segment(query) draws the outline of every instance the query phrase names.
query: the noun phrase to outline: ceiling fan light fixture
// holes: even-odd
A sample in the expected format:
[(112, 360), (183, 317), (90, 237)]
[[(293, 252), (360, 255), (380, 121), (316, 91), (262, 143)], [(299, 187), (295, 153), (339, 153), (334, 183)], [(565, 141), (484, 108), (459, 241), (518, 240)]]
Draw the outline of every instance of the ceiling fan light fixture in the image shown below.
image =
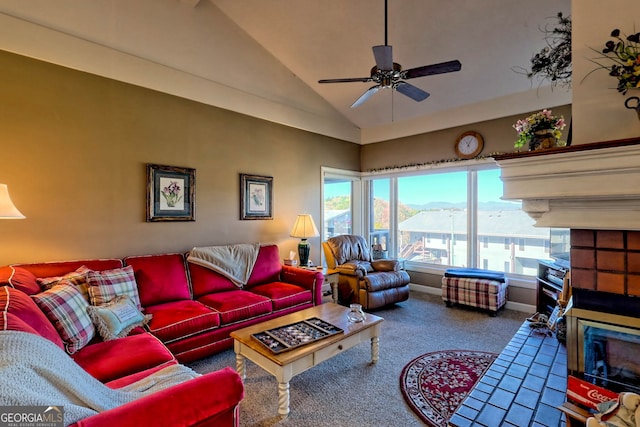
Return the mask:
[(429, 97), (429, 93), (404, 81), (405, 80), (414, 78), (459, 71), (461, 67), (460, 61), (456, 60), (412, 68), (413, 69), (403, 70), (400, 64), (393, 62), (392, 47), (387, 44), (387, 31), (388, 27), (387, 12), (387, 0), (385, 0), (385, 44), (372, 47), (374, 57), (376, 65), (371, 69), (370, 77), (354, 78), (328, 79), (319, 80), (319, 83), (369, 82), (375, 82), (377, 85), (370, 88), (353, 103), (351, 107), (354, 108), (362, 104), (381, 88), (390, 88), (394, 89), (417, 102), (420, 102)]

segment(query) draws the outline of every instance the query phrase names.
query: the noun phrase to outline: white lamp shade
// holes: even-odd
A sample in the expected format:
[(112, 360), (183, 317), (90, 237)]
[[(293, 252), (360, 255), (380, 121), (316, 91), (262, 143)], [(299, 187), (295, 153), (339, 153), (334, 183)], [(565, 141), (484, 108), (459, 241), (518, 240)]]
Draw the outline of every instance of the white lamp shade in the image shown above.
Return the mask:
[(293, 237), (305, 239), (309, 237), (314, 237), (319, 235), (318, 229), (317, 229), (312, 217), (310, 214), (299, 214), (289, 236)]
[(11, 200), (10, 195), (9, 197), (8, 189), (6, 184), (0, 184), (0, 219), (21, 219), (26, 218), (15, 206)]

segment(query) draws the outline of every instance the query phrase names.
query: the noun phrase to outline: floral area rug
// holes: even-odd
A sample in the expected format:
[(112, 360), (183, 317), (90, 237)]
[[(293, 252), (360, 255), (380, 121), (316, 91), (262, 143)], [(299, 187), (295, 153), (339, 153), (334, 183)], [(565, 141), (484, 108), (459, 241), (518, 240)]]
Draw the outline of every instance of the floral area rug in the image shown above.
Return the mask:
[(446, 427), (449, 420), (480, 378), (498, 356), (493, 353), (475, 351), (453, 350), (427, 353), (412, 360), (408, 365), (404, 367), (400, 377), (400, 387), (406, 401), (413, 411), (428, 425), (434, 427)]

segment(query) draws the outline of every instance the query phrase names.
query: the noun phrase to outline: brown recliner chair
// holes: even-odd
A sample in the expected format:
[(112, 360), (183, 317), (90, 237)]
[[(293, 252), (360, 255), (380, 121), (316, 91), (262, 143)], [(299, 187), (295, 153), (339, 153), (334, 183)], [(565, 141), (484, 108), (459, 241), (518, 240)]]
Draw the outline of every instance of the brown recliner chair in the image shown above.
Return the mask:
[(409, 298), (409, 288), (408, 284), (410, 280), (408, 273), (400, 268), (400, 264), (398, 260), (389, 259), (373, 260), (367, 242), (362, 236), (352, 235), (340, 235), (329, 239), (322, 243), (328, 268), (337, 270), (339, 274), (338, 293), (338, 301), (344, 304), (359, 303), (365, 309), (378, 308), (393, 303), (404, 301)]

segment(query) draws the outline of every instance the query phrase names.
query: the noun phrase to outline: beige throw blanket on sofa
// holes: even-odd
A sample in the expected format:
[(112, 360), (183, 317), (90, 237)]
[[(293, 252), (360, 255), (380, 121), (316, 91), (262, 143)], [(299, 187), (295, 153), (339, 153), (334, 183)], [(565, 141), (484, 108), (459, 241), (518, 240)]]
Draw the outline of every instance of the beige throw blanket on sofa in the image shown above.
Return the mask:
[(113, 408), (187, 380), (200, 375), (184, 365), (172, 365), (157, 372), (148, 377), (121, 389), (114, 390), (104, 385), (85, 371), (65, 352), (47, 339), (35, 334), (15, 331), (0, 331), (0, 406), (24, 406), (28, 405), (47, 406), (64, 406), (64, 424), (68, 425), (106, 410)]
[(230, 280), (241, 289), (246, 284), (252, 272), (259, 252), (260, 244), (238, 244), (223, 246), (195, 247), (191, 250), (187, 258), (187, 261), (210, 269), (217, 272)]

